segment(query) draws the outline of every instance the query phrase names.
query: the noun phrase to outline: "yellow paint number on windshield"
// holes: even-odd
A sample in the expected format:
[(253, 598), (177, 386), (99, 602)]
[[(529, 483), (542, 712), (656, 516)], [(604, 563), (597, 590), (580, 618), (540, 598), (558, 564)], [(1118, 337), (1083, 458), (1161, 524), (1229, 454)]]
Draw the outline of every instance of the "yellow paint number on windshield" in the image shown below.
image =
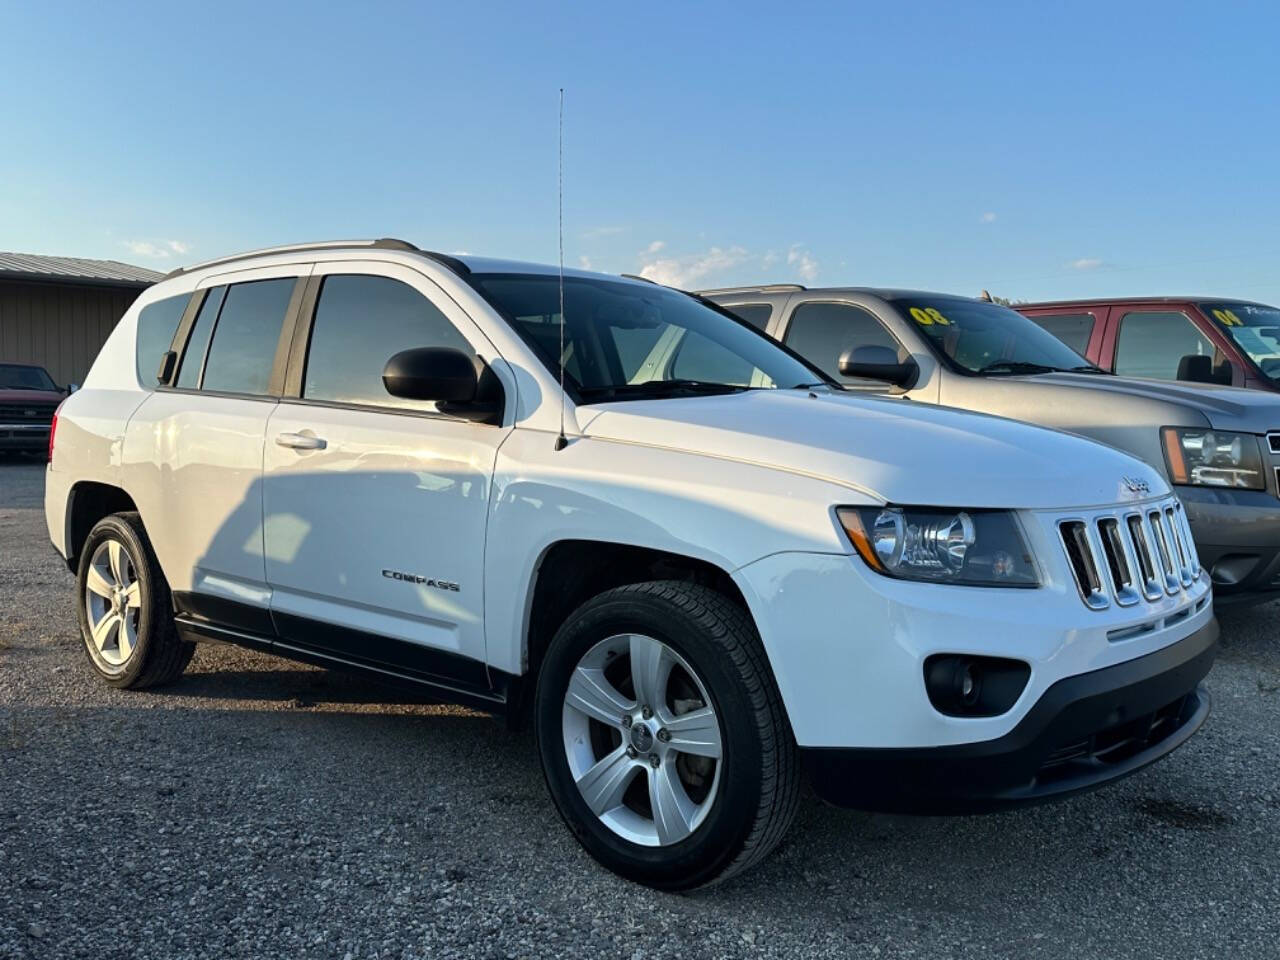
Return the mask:
[(1229, 309), (1214, 309), (1212, 312), (1215, 318), (1224, 326), (1243, 326), (1242, 321)]
[(931, 307), (927, 308), (911, 307), (910, 312), (913, 319), (919, 324), (928, 326), (936, 324), (941, 325), (949, 325), (950, 321), (935, 308)]

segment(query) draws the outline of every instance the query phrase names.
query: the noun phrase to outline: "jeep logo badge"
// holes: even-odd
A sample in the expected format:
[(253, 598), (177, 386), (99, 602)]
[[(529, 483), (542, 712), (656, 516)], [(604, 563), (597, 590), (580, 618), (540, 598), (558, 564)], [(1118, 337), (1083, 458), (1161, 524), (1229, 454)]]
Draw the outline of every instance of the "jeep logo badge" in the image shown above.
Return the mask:
[(1149, 484), (1142, 479), (1129, 477), (1121, 477), (1122, 486), (1130, 493), (1136, 495), (1147, 495), (1150, 491)]

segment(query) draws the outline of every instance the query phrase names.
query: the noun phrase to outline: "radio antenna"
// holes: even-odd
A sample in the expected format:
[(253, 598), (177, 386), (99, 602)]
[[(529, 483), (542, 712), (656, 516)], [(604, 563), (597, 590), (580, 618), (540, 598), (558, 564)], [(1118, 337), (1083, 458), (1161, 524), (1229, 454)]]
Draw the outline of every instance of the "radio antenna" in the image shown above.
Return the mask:
[(559, 305), (560, 311), (559, 382), (561, 399), (559, 433), (555, 443), (555, 450), (559, 451), (568, 446), (564, 428), (566, 400), (565, 395), (565, 326), (566, 322), (564, 302), (564, 254), (563, 231), (563, 124), (564, 88), (559, 88), (558, 168), (558, 237), (559, 259)]

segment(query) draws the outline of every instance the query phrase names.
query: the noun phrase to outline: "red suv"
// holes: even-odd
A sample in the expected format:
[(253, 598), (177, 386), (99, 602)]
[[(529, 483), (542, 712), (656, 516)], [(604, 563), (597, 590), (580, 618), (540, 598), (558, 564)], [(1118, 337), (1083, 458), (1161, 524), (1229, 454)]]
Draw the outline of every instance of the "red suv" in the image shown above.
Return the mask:
[(1015, 308), (1099, 367), (1123, 376), (1219, 384), (1280, 392), (1280, 308), (1239, 300), (1158, 297), (1138, 299), (1098, 299), (1016, 304)]

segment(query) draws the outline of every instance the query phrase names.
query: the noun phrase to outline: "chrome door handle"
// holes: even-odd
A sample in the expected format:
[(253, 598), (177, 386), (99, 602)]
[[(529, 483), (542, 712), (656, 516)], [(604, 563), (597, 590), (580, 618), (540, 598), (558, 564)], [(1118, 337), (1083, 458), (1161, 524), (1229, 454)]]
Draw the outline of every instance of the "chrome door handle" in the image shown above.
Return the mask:
[(298, 433), (281, 433), (276, 436), (275, 443), (279, 446), (302, 450), (316, 450), (325, 449), (327, 445), (326, 441), (321, 438)]

